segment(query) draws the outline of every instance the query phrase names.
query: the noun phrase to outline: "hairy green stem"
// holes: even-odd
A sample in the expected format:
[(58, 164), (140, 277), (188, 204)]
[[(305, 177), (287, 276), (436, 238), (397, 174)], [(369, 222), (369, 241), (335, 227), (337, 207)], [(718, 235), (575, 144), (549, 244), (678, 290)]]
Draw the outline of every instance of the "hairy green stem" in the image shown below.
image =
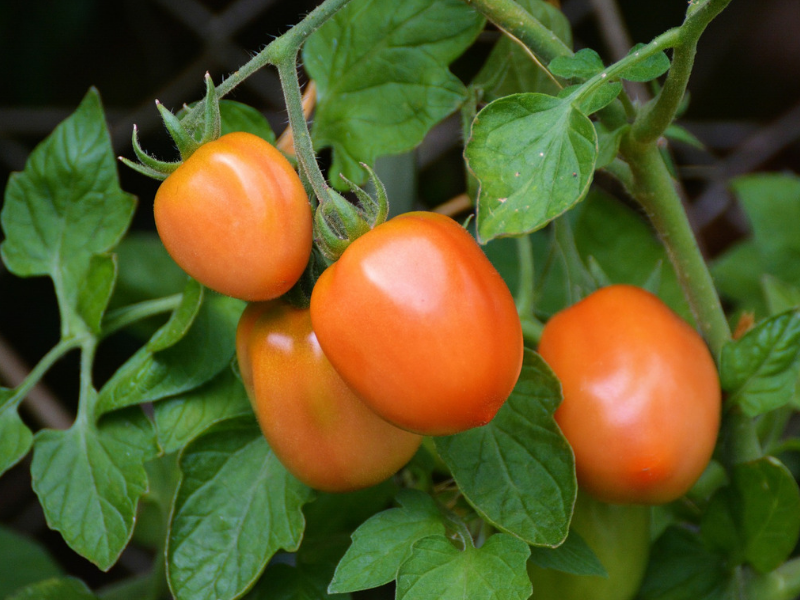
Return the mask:
[(531, 316), (526, 317), (521, 317), (520, 321), (521, 323), (523, 335), (523, 339), (527, 344), (528, 347), (534, 348), (538, 347), (541, 337), (543, 329), (543, 324), (538, 320)]
[(639, 143), (643, 144), (655, 141), (661, 136), (674, 119), (685, 93), (694, 62), (698, 40), (710, 22), (729, 4), (731, 0), (709, 0), (704, 6), (689, 15), (682, 26), (677, 29), (679, 39), (674, 47), (672, 64), (666, 80), (658, 96), (641, 111), (632, 128), (632, 136)]
[(84, 338), (67, 338), (60, 341), (46, 354), (30, 372), (21, 384), (15, 389), (13, 394), (2, 406), (16, 407), (27, 395), (30, 391), (40, 380), (49, 369), (62, 357), (71, 350), (81, 346), (84, 342)]
[(297, 56), (296, 52), (283, 60), (277, 65), (288, 112), (289, 122), (293, 132), (296, 157), (303, 173), (308, 179), (319, 202), (325, 202), (327, 198), (328, 185), (317, 163), (310, 134), (303, 110), (302, 103), (302, 94), (297, 73), (296, 60)]
[(753, 419), (745, 415), (739, 407), (733, 407), (725, 412), (721, 431), (723, 455), (723, 459), (727, 468), (731, 468), (735, 465), (756, 460), (762, 457), (763, 453), (757, 434)]
[(88, 339), (85, 339), (81, 347), (80, 384), (79, 403), (78, 407), (77, 420), (85, 421), (94, 417), (94, 410), (97, 399), (97, 394), (94, 388), (92, 374), (95, 355), (98, 342), (98, 338), (92, 337)]
[(708, 269), (697, 243), (673, 181), (656, 144), (640, 145), (633, 141), (629, 133), (622, 138), (621, 151), (631, 169), (633, 177), (631, 192), (647, 213), (666, 249), (697, 323), (715, 356), (719, 355), (721, 348), (730, 338), (730, 330)]
[[(308, 14), (304, 19), (282, 35), (274, 40), (245, 64), (216, 87), (217, 97), (222, 98), (255, 72), (269, 64), (276, 65), (286, 61), (295, 56), (305, 40), (351, 0), (326, 0)], [(203, 113), (203, 103), (198, 103), (187, 115), (184, 120), (188, 126), (192, 126)]]
[(548, 63), (557, 56), (572, 56), (573, 51), (551, 31), (513, 0), (462, 0), (467, 4), (473, 7), (486, 17), (493, 23), (519, 40), (538, 56)]
[(109, 312), (104, 321), (102, 329), (101, 338), (105, 338), (131, 324), (155, 315), (173, 311), (179, 306), (182, 299), (182, 294), (176, 294), (170, 296), (142, 302), (119, 308), (113, 311)]

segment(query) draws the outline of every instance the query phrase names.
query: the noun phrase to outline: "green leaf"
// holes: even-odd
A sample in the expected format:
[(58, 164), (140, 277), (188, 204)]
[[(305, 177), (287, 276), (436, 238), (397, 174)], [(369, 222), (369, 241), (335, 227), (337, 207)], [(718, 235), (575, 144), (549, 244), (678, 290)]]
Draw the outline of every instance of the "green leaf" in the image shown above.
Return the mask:
[(233, 132), (241, 131), (251, 133), (258, 136), (272, 144), (276, 142), (276, 137), (269, 123), (263, 114), (256, 109), (246, 104), (230, 100), (224, 99), (219, 102), (221, 118), (221, 135)]
[(791, 472), (779, 461), (771, 456), (754, 461), (736, 465), (733, 470), (731, 485), (718, 491), (713, 498), (702, 523), (702, 534), (711, 547), (729, 554), (732, 564), (739, 564), (745, 560), (762, 573), (766, 573), (778, 567), (789, 557), (800, 536), (800, 490)]
[(639, 593), (640, 600), (728, 600), (734, 596), (729, 595), (735, 584), (732, 575), (726, 568), (722, 557), (706, 549), (696, 534), (683, 528), (671, 526), (658, 538), (651, 551), (651, 557), (643, 583)]
[[(324, 567), (318, 566), (311, 567), (306, 565), (295, 567), (282, 563), (269, 565), (259, 582), (252, 591), (245, 596), (243, 600), (325, 600), (333, 597), (326, 590), (330, 575), (330, 570)], [(337, 595), (335, 600), (346, 600), (351, 598), (350, 594)]]
[(793, 398), (800, 373), (800, 308), (760, 322), (740, 339), (730, 342), (723, 347), (720, 362), (720, 377), (723, 389), (729, 392), (728, 402), (738, 404), (749, 417), (763, 414), (786, 404)]
[[(99, 414), (135, 404), (158, 400), (191, 390), (207, 382), (229, 365), (235, 350), (235, 337), (236, 327), (244, 305), (240, 300), (207, 293), (189, 330), (180, 341), (159, 352), (151, 352), (146, 345), (126, 362), (101, 389), (97, 410)], [(185, 309), (178, 308), (179, 320), (168, 323), (160, 331), (172, 331), (181, 330), (190, 316), (196, 292), (190, 292)], [(157, 332), (156, 337), (166, 336), (164, 341), (174, 341), (174, 336), (170, 340), (170, 334)]]
[(97, 600), (97, 598), (85, 584), (81, 580), (70, 577), (64, 577), (62, 578), (53, 578), (42, 581), (26, 587), (6, 598), (6, 600)]
[(373, 516), (352, 534), (353, 542), (338, 565), (329, 589), (331, 593), (356, 591), (380, 586), (394, 580), (402, 564), (410, 557), (413, 544), (422, 538), (433, 535), (445, 535), (445, 530), (441, 515), (434, 501), (424, 492), (408, 489), (402, 491), (397, 498), (402, 508), (393, 508)]
[[(662, 75), (668, 71), (671, 65), (670, 61), (664, 52), (659, 52), (644, 60), (625, 69), (619, 76), (622, 79), (638, 82), (648, 82)], [(629, 51), (628, 56), (633, 55), (637, 55), (640, 50), (647, 45), (642, 43), (636, 45)]]
[(114, 268), (107, 254), (121, 239), (131, 220), (135, 206), (134, 197), (122, 191), (117, 180), (116, 164), (98, 93), (92, 88), (74, 114), (62, 123), (30, 154), (24, 172), (11, 174), (0, 219), (6, 238), (0, 249), (4, 262), (10, 271), (21, 277), (48, 275), (53, 279), (61, 313), (63, 336), (76, 335), (88, 330), (96, 333), (113, 284)]
[(37, 582), (62, 575), (62, 570), (46, 550), (37, 543), (26, 537), (4, 527), (0, 527), (0, 573), (0, 598), (6, 598), (14, 591)]
[(601, 57), (597, 52), (590, 48), (584, 48), (575, 53), (573, 56), (562, 56), (554, 58), (548, 65), (549, 70), (556, 75), (568, 79), (577, 78), (584, 79), (588, 79), (601, 72), (605, 67)]
[[(515, 93), (536, 92), (556, 95), (560, 88), (517, 42), (504, 35), (495, 45), (480, 71), (473, 81), (473, 85), (484, 90), (484, 100), (489, 101)], [(517, 3), (560, 39), (568, 46), (572, 47), (572, 34), (570, 24), (562, 11), (542, 0), (519, 0)]]
[(470, 546), (462, 551), (458, 550), (443, 536), (432, 536), (415, 542), (411, 557), (401, 566), (398, 578), (396, 596), (397, 600), (428, 600), (435, 598), (439, 600), (480, 599), (527, 600), (531, 594), (531, 585), (525, 565), (530, 549), (521, 540), (505, 534), (495, 534), (479, 549)]
[(592, 180), (597, 153), (597, 136), (591, 121), (568, 102), (541, 94), (518, 94), (492, 102), (480, 112), (473, 123), (471, 136), (465, 152), (469, 167), (480, 183), (477, 223), (478, 237), (482, 242), (496, 237), (523, 234), (540, 228), (578, 202), (586, 193)]
[[(588, 116), (602, 109), (615, 100), (622, 90), (622, 83), (615, 81), (607, 81), (589, 93), (583, 95), (582, 99), (574, 105), (583, 113)], [(558, 95), (559, 98), (567, 98), (584, 86), (576, 85), (563, 89)]]
[(591, 575), (609, 577), (606, 569), (582, 537), (571, 528), (567, 537), (563, 544), (554, 548), (532, 547), (530, 560), (540, 567), (577, 575)]
[(253, 417), (230, 419), (213, 427), (185, 448), (179, 463), (183, 476), (172, 511), (172, 521), (167, 550), (167, 569), (170, 588), (178, 600), (214, 600), (238, 597), (253, 585), (273, 554), (281, 548), (292, 551), (299, 547), (304, 527), (301, 506), (311, 498), (311, 491), (288, 473), (269, 448)]
[(32, 433), (19, 416), (17, 410), (17, 402), (10, 402), (14, 394), (14, 390), (0, 387), (0, 475), (13, 466), (29, 452), (33, 439)]
[(48, 526), (59, 531), (72, 549), (106, 571), (114, 564), (132, 535), (137, 502), (147, 488), (147, 479), (143, 463), (153, 457), (157, 451), (152, 425), (138, 408), (111, 415), (96, 428), (85, 418), (78, 418), (71, 428), (65, 431), (43, 430), (36, 434), (31, 472), (34, 489), (44, 510)]
[(179, 450), (213, 424), (230, 418), (252, 414), (252, 409), (242, 383), (236, 377), (231, 369), (223, 369), (217, 376), (199, 388), (154, 404), (155, 421), (159, 442), (164, 452), (169, 453)]
[(769, 274), (765, 274), (761, 280), (764, 296), (768, 305), (770, 314), (774, 315), (779, 314), (800, 306), (800, 287), (788, 284)]
[(623, 283), (644, 287), (657, 269), (661, 272), (657, 288), (654, 292), (673, 310), (688, 322), (692, 322), (691, 312), (663, 246), (656, 238), (651, 228), (639, 214), (615, 198), (597, 190), (593, 190), (582, 204), (574, 228), (575, 244), (581, 257), (585, 260), (592, 256), (613, 283)]
[(761, 279), (765, 273), (777, 277), (786, 284), (800, 287), (800, 238), (797, 234), (796, 222), (800, 222), (800, 176), (786, 174), (758, 174), (738, 178), (731, 183), (753, 229), (753, 237), (734, 246), (715, 263), (712, 271), (720, 291), (743, 308), (756, 311), (758, 316), (766, 316), (767, 308), (762, 295)]
[(356, 183), (362, 183), (367, 176), (358, 163), (373, 164), (378, 156), (405, 152), (415, 147), (435, 124), (457, 109), (467, 93), (461, 81), (448, 70), (448, 65), (469, 47), (483, 27), (483, 17), (458, 0), (408, 0), (398, 3), (393, 0), (353, 0), (308, 39), (303, 48), (303, 62), (310, 76), (318, 84), (318, 100), (312, 132), (317, 150), (329, 146), (333, 148), (333, 161), (329, 176), (334, 185), (346, 189), (339, 177), (340, 172)]
[(630, 126), (626, 125), (613, 130), (608, 130), (604, 124), (600, 121), (596, 121), (594, 124), (597, 134), (598, 140), (598, 156), (596, 164), (596, 169), (601, 169), (611, 164), (618, 155), (621, 138), (627, 131)]
[(181, 292), (186, 284), (186, 274), (171, 258), (155, 232), (140, 232), (136, 231), (128, 234), (116, 248), (119, 270), (117, 282), (111, 302), (112, 306), (121, 306), (151, 299), (169, 296)]
[(566, 537), (576, 493), (573, 453), (552, 417), (561, 400), (560, 384), (542, 359), (532, 351), (525, 350), (521, 375), (511, 396), (492, 421), (486, 425), (451, 436), (435, 438), (436, 448), (450, 469), (463, 494), (487, 521), (533, 545), (558, 546)]
[(705, 151), (706, 149), (705, 145), (693, 134), (681, 126), (673, 123), (666, 128), (664, 135), (667, 139), (680, 142), (695, 148)]
[(180, 305), (172, 314), (168, 322), (155, 333), (145, 346), (147, 351), (154, 353), (164, 350), (174, 345), (184, 337), (193, 323), (200, 309), (203, 299), (203, 286), (194, 280), (190, 278), (183, 292)]

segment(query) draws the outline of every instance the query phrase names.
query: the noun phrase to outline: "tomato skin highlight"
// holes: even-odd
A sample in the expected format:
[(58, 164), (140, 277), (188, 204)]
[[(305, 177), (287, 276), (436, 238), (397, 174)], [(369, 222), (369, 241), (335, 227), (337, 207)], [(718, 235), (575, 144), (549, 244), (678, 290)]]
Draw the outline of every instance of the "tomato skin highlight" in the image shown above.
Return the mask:
[(340, 378), (323, 353), (312, 330), (309, 310), (295, 308), (280, 301), (250, 304), (241, 317), (237, 331), (237, 353), (242, 377), (260, 426), (270, 446), (286, 468), (302, 482), (316, 489), (329, 492), (347, 492), (372, 486), (388, 478), (405, 465), (416, 452), (422, 437), (397, 428), (379, 418), (360, 402)]
[(721, 406), (721, 390), (714, 360), (700, 335), (674, 313), (657, 297), (642, 289), (626, 285), (614, 285), (602, 289), (557, 314), (545, 325), (538, 351), (562, 382), (564, 400), (554, 416), (574, 450), (579, 484), (598, 499), (608, 502), (658, 504), (669, 502), (682, 496), (697, 480), (710, 460), (718, 435)]
[(523, 345), (521, 326), (510, 290), (469, 233), (447, 216), (416, 211), (395, 217), (355, 240), (337, 261), (318, 280), (311, 296), (311, 318), (324, 352), (346, 383), (377, 414), (401, 428), (427, 435), (448, 435), (488, 423), (508, 398), (521, 372)]
[(288, 291), (301, 275), (308, 261), (312, 243), (312, 214), (307, 195), (298, 176), (283, 155), (265, 140), (249, 133), (235, 132), (203, 145), (163, 182), (156, 193), (154, 211), (157, 230), (169, 254), (187, 273), (204, 285), (223, 294), (250, 301), (274, 299)]

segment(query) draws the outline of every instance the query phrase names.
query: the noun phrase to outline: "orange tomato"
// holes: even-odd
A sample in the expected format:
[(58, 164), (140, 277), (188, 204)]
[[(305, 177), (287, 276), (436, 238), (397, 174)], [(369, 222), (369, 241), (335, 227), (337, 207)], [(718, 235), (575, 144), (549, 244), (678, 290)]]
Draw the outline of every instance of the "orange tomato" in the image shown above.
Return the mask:
[(383, 481), (405, 465), (418, 449), (421, 437), (390, 425), (369, 410), (347, 387), (325, 357), (312, 330), (309, 310), (295, 308), (279, 301), (250, 304), (241, 317), (237, 331), (237, 351), (241, 374), (260, 426), (270, 446), (285, 467), (301, 481), (316, 489), (331, 492), (342, 492), (365, 488)]
[(311, 297), (311, 319), (323, 350), (344, 380), (372, 410), (396, 426), (425, 435), (447, 435), (488, 423), (509, 396), (521, 371), (523, 344), (521, 327), (514, 301), (506, 285), (469, 233), (451, 218), (432, 213), (416, 212), (397, 216), (355, 240), (317, 282)]
[(154, 213), (158, 232), (169, 254), (187, 273), (203, 284), (223, 294), (250, 301), (273, 299), (288, 291), (300, 277), (308, 261), (312, 242), (312, 215), (307, 195), (297, 174), (279, 151), (263, 139), (249, 133), (238, 132), (225, 135), (200, 147), (160, 185), (155, 198)]
[(554, 416), (574, 451), (579, 485), (596, 497), (607, 502), (657, 504), (672, 501), (683, 495), (699, 477), (710, 460), (718, 434), (721, 405), (721, 394), (717, 371), (712, 356), (699, 334), (675, 314), (657, 297), (644, 290), (629, 285), (613, 285), (600, 290), (554, 316), (545, 326), (538, 351), (562, 382), (564, 400)]

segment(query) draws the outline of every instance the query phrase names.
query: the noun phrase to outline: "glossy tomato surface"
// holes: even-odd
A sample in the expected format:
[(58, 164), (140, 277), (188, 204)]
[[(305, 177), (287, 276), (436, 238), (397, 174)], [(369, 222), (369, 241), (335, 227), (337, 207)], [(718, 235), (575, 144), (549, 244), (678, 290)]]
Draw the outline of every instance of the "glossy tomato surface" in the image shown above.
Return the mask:
[(602, 289), (554, 316), (544, 328), (538, 351), (562, 382), (564, 400), (554, 416), (575, 452), (577, 474), (580, 485), (596, 497), (609, 502), (658, 504), (671, 501), (683, 495), (699, 477), (710, 460), (718, 434), (721, 405), (721, 393), (715, 364), (702, 338), (654, 295), (633, 286), (613, 285)]
[(421, 444), (421, 436), (394, 427), (371, 412), (347, 387), (325, 357), (312, 330), (309, 310), (292, 307), (280, 301), (252, 304), (242, 313), (237, 332), (237, 353), (243, 380), (261, 428), (270, 446), (287, 469), (304, 483), (319, 490), (334, 492), (351, 491), (371, 486), (385, 480), (406, 464)]
[(312, 215), (307, 196), (297, 174), (279, 151), (264, 140), (252, 134), (239, 132), (229, 134), (202, 146), (162, 183), (156, 194), (154, 209), (156, 225), (161, 239), (172, 258), (190, 275), (205, 285), (223, 294), (247, 300), (266, 300), (278, 297), (292, 287), (302, 273), (310, 255), (312, 239)]
[(535, 600), (634, 600), (644, 577), (649, 558), (651, 510), (649, 506), (626, 504), (608, 504), (597, 500), (579, 491), (571, 523), (571, 531), (576, 532), (591, 549), (604, 567), (608, 576), (577, 575), (539, 567), (529, 560), (528, 572), (532, 582)]
[(490, 422), (512, 391), (521, 369), (523, 347), (521, 325), (509, 289), (469, 233), (453, 220), (438, 214), (418, 212), (401, 215), (382, 224), (353, 242), (334, 265), (326, 270), (316, 284), (311, 299), (311, 315), (321, 346), (340, 375), (368, 406), (385, 419), (405, 429), (429, 435), (448, 435)]

